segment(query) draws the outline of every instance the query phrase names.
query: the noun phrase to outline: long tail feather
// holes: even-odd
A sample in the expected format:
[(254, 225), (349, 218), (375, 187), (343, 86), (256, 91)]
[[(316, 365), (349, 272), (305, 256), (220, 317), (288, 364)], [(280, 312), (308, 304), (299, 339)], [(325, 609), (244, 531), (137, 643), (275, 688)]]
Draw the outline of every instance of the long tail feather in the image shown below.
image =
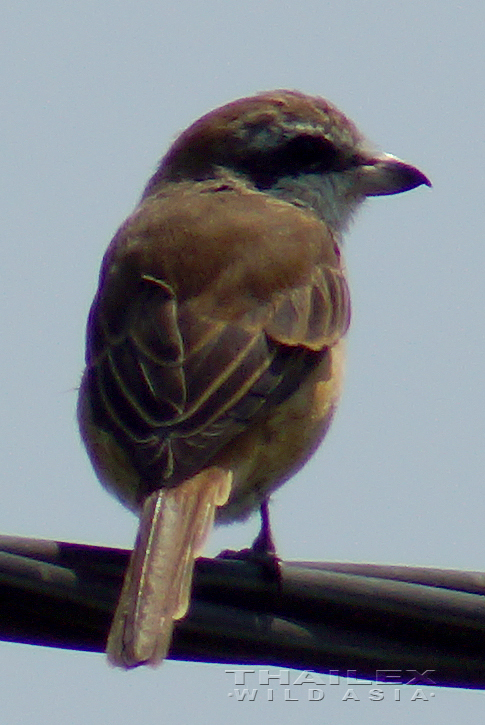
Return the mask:
[(157, 491), (147, 498), (141, 513), (137, 539), (132, 553), (108, 639), (107, 648), (108, 659), (113, 665), (129, 668), (142, 664), (158, 665), (164, 658), (170, 646), (173, 622), (186, 614), (190, 600), (190, 592), (194, 563), (212, 526), (216, 507), (225, 504), (231, 491), (232, 473), (212, 466), (177, 487)]

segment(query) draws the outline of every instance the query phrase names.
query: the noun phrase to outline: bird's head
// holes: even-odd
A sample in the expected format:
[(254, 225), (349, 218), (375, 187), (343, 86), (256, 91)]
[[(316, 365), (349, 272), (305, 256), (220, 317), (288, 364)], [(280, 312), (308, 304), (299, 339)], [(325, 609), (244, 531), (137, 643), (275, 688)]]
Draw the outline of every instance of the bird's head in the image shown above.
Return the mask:
[(388, 154), (375, 152), (350, 119), (324, 98), (308, 96), (297, 91), (277, 90), (234, 101), (203, 116), (180, 135), (161, 162), (145, 191), (145, 196), (152, 194), (163, 181), (202, 180), (229, 173), (235, 175), (260, 190), (294, 203), (302, 203), (311, 207), (336, 230), (342, 230), (358, 205), (368, 196), (400, 193), (430, 182), (424, 174), (414, 167)]

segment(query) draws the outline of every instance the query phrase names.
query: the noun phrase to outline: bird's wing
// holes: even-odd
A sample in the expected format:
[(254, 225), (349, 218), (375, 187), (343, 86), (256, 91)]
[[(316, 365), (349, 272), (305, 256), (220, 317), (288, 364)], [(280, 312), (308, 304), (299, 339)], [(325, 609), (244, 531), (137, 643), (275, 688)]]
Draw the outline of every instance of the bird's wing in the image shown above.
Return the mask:
[[(215, 270), (212, 280), (202, 284), (198, 294), (186, 295), (183, 285), (190, 283), (173, 273), (173, 250), (164, 248), (163, 261), (132, 265), (131, 250), (143, 248), (143, 239), (135, 225), (136, 236), (125, 231), (122, 242), (123, 256), (105, 265), (100, 293), (94, 303), (89, 320), (87, 381), (94, 425), (113, 434), (139, 475), (138, 502), (160, 487), (177, 485), (209, 464), (214, 455), (268, 407), (291, 394), (319, 361), (323, 352), (345, 333), (349, 320), (349, 299), (346, 281), (338, 256), (312, 252), (315, 256), (291, 285), (277, 280), (272, 289), (257, 297), (248, 287), (266, 284), (269, 272), (263, 245), (262, 269), (233, 243), (232, 262)], [(283, 229), (274, 231), (282, 237), (294, 235), (293, 216), (301, 211), (290, 209), (291, 220), (281, 219), (281, 205), (276, 205), (276, 221)], [(156, 231), (151, 233), (149, 243), (163, 248), (169, 224), (158, 217)], [(209, 237), (206, 248), (219, 233), (228, 245), (231, 233), (226, 220), (224, 229), (198, 230), (199, 237)], [(197, 259), (187, 258), (183, 267), (192, 278), (197, 273)], [(178, 250), (186, 244), (188, 235), (179, 234)], [(331, 246), (331, 240), (323, 239), (321, 247)], [(121, 269), (127, 258), (131, 260), (129, 268)], [(230, 199), (232, 209), (240, 196)], [(253, 240), (258, 257), (258, 238)], [(278, 239), (279, 244), (291, 243), (284, 239)]]
[[(320, 339), (323, 325), (332, 329), (332, 337), (343, 333), (348, 313), (345, 281), (326, 269), (322, 269), (317, 284), (279, 293), (278, 299), (264, 318), (264, 323), (256, 326), (224, 321), (197, 314), (196, 300), (179, 306), (174, 295), (162, 280), (143, 279), (135, 305), (136, 310), (123, 334), (112, 334), (101, 318), (97, 334), (104, 339), (101, 349), (87, 373), (94, 422), (98, 427), (112, 432), (140, 475), (139, 500), (162, 486), (176, 485), (209, 463), (211, 458), (269, 405), (282, 401), (295, 390), (320, 359), (326, 346), (321, 344), (315, 349), (315, 339)], [(339, 309), (335, 310), (337, 297), (341, 300)]]

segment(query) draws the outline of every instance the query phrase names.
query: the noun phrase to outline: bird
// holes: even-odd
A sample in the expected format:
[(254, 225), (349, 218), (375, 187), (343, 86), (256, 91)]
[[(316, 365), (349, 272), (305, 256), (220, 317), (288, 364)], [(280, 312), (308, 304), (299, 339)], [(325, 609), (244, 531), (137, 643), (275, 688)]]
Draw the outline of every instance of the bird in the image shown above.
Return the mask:
[(214, 522), (227, 523), (244, 519), (261, 507), (264, 527), (258, 541), (268, 548), (267, 503), (271, 494), (299, 470), (318, 447), (328, 429), (340, 397), (346, 333), (350, 323), (350, 297), (342, 249), (343, 237), (356, 211), (367, 197), (393, 194), (431, 183), (421, 171), (393, 156), (376, 150), (343, 112), (323, 98), (284, 88), (235, 100), (204, 115), (176, 137), (148, 183), (137, 207), (117, 231), (103, 258), (97, 291), (87, 320), (86, 365), (79, 391), (78, 416), (81, 435), (95, 471), (104, 486), (141, 519), (106, 647), (109, 663), (122, 668), (159, 664), (168, 655), (174, 624), (188, 611), (194, 563)]

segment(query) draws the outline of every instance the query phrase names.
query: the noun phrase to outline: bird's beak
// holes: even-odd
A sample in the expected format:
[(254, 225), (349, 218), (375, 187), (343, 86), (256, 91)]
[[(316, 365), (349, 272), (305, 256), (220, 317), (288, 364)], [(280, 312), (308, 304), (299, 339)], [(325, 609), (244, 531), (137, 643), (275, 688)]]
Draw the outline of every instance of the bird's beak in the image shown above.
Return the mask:
[(431, 181), (420, 171), (414, 167), (389, 154), (384, 153), (369, 159), (358, 167), (356, 183), (357, 193), (367, 196), (389, 195), (407, 191), (424, 184), (431, 187)]

